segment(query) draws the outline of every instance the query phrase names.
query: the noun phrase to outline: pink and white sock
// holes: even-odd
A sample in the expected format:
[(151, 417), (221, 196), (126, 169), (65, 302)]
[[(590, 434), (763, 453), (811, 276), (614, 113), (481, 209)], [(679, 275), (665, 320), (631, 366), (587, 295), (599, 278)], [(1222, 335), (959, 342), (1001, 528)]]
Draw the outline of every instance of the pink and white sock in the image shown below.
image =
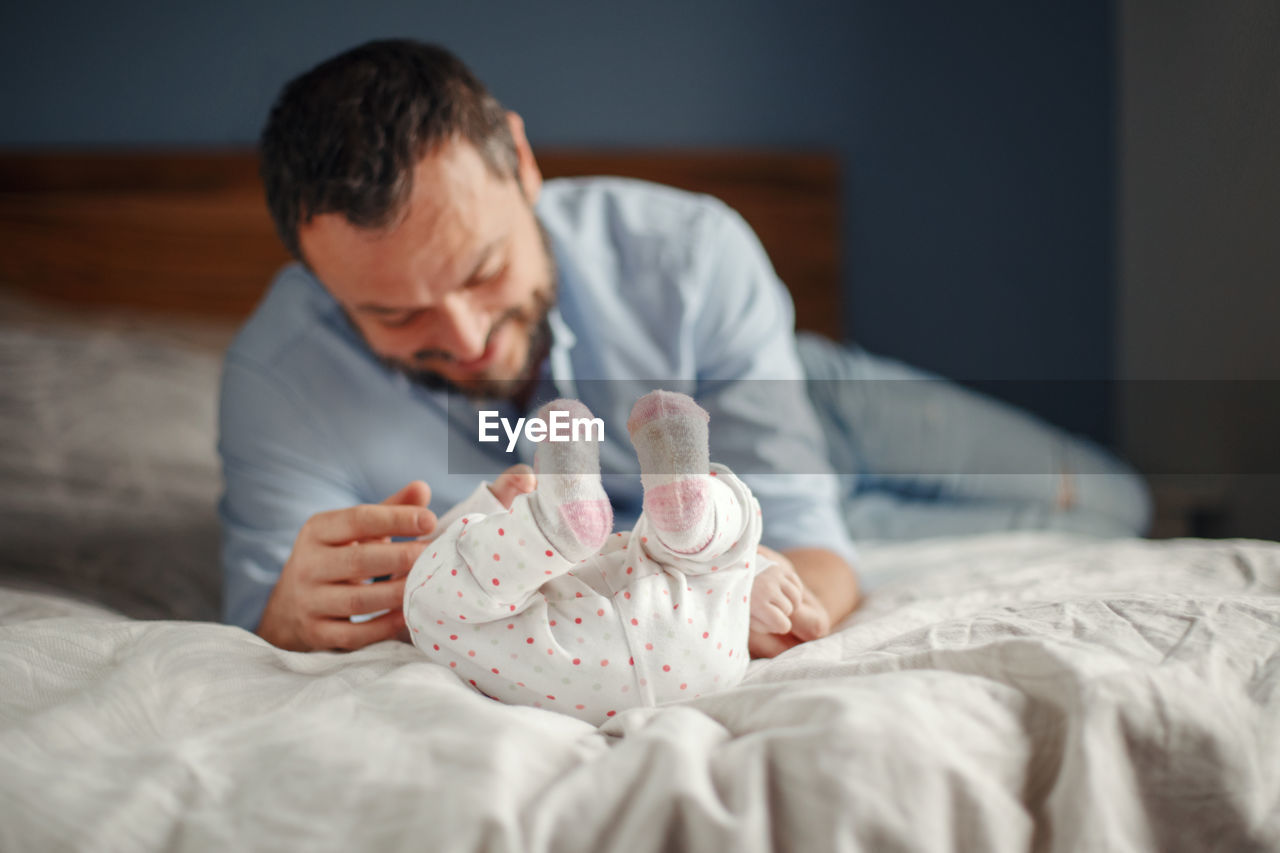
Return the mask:
[[(600, 480), (599, 450), (596, 442), (585, 437), (578, 440), (563, 442), (542, 441), (535, 450), (534, 469), (537, 479), (536, 489), (530, 497), (530, 505), (536, 522), (553, 547), (567, 559), (577, 562), (597, 553), (612, 530), (613, 518), (611, 506)], [(577, 400), (559, 399), (542, 406), (536, 417), (548, 422), (550, 411), (565, 411), (571, 419), (593, 417), (588, 408)]]
[(726, 488), (709, 475), (708, 414), (691, 397), (658, 389), (643, 397), (633, 406), (627, 426), (639, 460), (644, 491), (643, 508), (663, 544), (676, 553), (694, 554), (710, 543), (716, 531), (716, 503), (713, 493), (716, 487)]

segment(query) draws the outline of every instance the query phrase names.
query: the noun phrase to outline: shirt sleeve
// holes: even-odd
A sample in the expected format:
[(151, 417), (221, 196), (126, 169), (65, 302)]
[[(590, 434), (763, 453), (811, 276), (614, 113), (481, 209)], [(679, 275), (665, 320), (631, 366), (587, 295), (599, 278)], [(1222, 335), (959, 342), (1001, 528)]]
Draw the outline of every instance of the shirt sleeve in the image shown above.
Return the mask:
[(721, 207), (722, 216), (710, 217), (695, 273), (697, 308), (693, 311), (692, 336), (697, 355), (697, 398), (711, 415), (711, 458), (728, 465), (754, 491), (764, 514), (763, 542), (773, 548), (820, 547), (834, 551), (852, 566), (858, 555), (843, 523), (839, 505), (839, 482), (829, 463), (824, 435), (808, 394), (794, 334), (794, 309), (788, 292), (776, 275), (762, 246), (745, 221), (728, 207)]
[(335, 442), (322, 431), (321, 419), (308, 411), (304, 401), (263, 366), (236, 354), (233, 348), (224, 366), (219, 407), (219, 448), (224, 478), (224, 492), (218, 507), (222, 524), (223, 622), (255, 631), (266, 603), (303, 523), (316, 512), (349, 506), (361, 502), (351, 476), (340, 467), (341, 456)]

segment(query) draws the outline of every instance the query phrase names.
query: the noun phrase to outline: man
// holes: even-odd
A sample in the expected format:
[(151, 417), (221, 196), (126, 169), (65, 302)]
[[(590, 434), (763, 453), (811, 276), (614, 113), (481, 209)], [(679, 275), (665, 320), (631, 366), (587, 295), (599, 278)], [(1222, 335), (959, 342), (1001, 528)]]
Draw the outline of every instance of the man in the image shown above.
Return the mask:
[[(357, 648), (399, 635), (404, 578), (438, 519), (426, 506), (450, 507), (472, 491), (480, 476), (515, 462), (498, 447), (476, 443), (477, 414), (490, 409), (514, 420), (552, 397), (579, 397), (607, 425), (600, 463), (620, 527), (634, 520), (641, 504), (638, 470), (625, 435), (626, 412), (639, 394), (661, 384), (691, 390), (712, 416), (712, 458), (730, 465), (752, 486), (763, 509), (765, 553), (778, 564), (758, 577), (752, 593), (752, 653), (766, 656), (825, 633), (856, 606), (855, 552), (841, 521), (820, 428), (804, 392), (788, 296), (744, 221), (715, 200), (625, 180), (584, 180), (543, 183), (518, 115), (505, 111), (455, 57), (436, 47), (404, 41), (373, 42), (329, 60), (288, 85), (274, 107), (262, 138), (262, 171), (270, 208), (282, 239), (300, 263), (283, 271), (228, 353), (221, 399), (219, 444), (227, 487), (220, 508), (224, 528), (225, 618), (286, 649)], [(380, 611), (387, 614), (359, 623), (350, 617)]]

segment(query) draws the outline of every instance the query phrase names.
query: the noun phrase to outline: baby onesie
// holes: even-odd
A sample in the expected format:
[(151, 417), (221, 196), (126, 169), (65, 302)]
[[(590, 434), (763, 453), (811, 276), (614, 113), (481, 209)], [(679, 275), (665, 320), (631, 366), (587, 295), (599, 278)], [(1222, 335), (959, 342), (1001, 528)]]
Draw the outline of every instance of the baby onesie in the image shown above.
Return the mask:
[[(754, 576), (765, 567), (757, 551), (762, 526), (759, 507), (747, 486), (726, 467), (710, 463), (711, 488), (707, 489), (707, 512), (715, 512), (709, 541), (693, 553), (679, 553), (664, 545), (648, 502), (633, 531), (610, 534), (596, 554), (574, 561), (545, 536), (532, 508), (533, 494), (517, 496), (510, 510), (465, 514), (445, 530), (419, 558), (407, 578), (404, 611), (414, 644), (432, 658), (490, 697), (506, 702), (554, 709), (597, 725), (625, 708), (694, 697), (737, 684), (748, 665), (749, 597)], [(501, 507), (483, 485), (472, 498)]]

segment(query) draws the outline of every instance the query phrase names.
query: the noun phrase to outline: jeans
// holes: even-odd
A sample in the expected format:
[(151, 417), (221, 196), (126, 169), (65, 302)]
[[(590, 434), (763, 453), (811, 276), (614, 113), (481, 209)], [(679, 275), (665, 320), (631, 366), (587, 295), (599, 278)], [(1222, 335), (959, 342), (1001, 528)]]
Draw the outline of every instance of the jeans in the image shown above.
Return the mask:
[(825, 431), (832, 463), (843, 482), (844, 514), (854, 540), (899, 540), (1012, 530), (1049, 530), (1105, 536), (1140, 536), (1150, 524), (1152, 505), (1147, 485), (1133, 469), (1094, 443), (1072, 435), (1014, 407), (918, 369), (816, 336), (801, 334), (797, 345), (809, 380), (808, 389)]

